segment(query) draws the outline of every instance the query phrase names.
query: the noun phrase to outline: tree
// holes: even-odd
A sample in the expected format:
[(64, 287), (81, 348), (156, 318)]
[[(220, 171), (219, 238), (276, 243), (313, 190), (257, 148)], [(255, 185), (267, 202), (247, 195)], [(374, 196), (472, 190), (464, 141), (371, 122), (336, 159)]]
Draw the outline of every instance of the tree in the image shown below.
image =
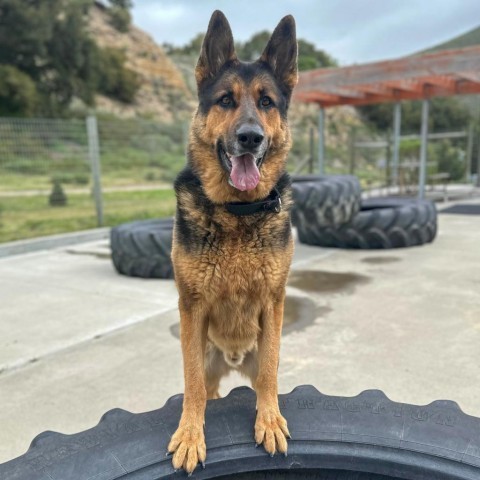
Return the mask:
[(244, 43), (237, 43), (236, 48), (237, 54), (239, 58), (245, 61), (254, 61), (258, 59), (262, 53), (266, 46), (271, 36), (271, 32), (265, 30), (261, 32), (254, 34), (249, 40)]
[(85, 7), (89, 2), (79, 0), (66, 3), (62, 14), (53, 25), (52, 34), (46, 43), (48, 57), (45, 72), (42, 78), (41, 88), (49, 98), (49, 105), (52, 114), (57, 114), (69, 105), (73, 97), (78, 97), (88, 105), (92, 105), (94, 101), (94, 96), (98, 79), (97, 68), (98, 49), (95, 43), (90, 37), (86, 29)]
[(181, 47), (175, 46), (166, 42), (162, 45), (168, 55), (194, 55), (196, 56), (199, 55), (203, 41), (205, 35), (203, 33), (199, 33), (187, 44)]
[[(471, 115), (467, 108), (459, 102), (457, 98), (451, 97), (444, 98), (435, 98), (431, 100), (431, 105), (429, 115), (430, 130), (445, 131), (459, 129), (465, 129), (470, 121)], [(359, 107), (357, 108), (363, 118), (380, 130), (388, 130), (393, 128), (393, 105), (390, 103), (384, 103)], [(416, 132), (420, 131), (421, 123), (421, 101), (407, 101), (402, 103), (402, 132)]]
[(140, 85), (140, 81), (136, 73), (124, 67), (125, 59), (125, 54), (120, 50), (112, 48), (106, 48), (99, 51), (101, 67), (99, 73), (99, 90), (106, 95), (117, 99), (125, 103), (129, 103), (133, 102), (136, 93)]
[[(318, 50), (314, 44), (302, 39), (298, 39), (298, 67), (300, 71), (318, 68), (331, 67), (337, 65), (336, 61), (323, 50)], [(243, 60), (250, 61), (254, 61), (260, 57), (271, 36), (271, 32), (265, 30), (254, 34), (249, 40), (244, 43), (237, 43), (236, 50), (239, 57)]]
[[(0, 0), (0, 62), (1, 68), (0, 89), (1, 113), (16, 115), (64, 115), (74, 98), (80, 99), (87, 105), (94, 105), (95, 95), (98, 91), (125, 102), (132, 102), (140, 85), (135, 73), (125, 68), (125, 55), (101, 50), (90, 36), (86, 25), (89, 11), (93, 4), (93, 0), (30, 0), (22, 2), (15, 0)], [(129, 15), (132, 1), (111, 1), (112, 8), (121, 9)]]
[(110, 17), (111, 24), (119, 31), (123, 33), (128, 31), (129, 27), (131, 23), (131, 15), (130, 10), (133, 6), (132, 0), (108, 0), (111, 6), (108, 10)]
[(109, 0), (109, 3), (114, 7), (122, 8), (123, 9), (130, 10), (133, 6), (133, 0)]
[(45, 65), (47, 54), (47, 41), (51, 38), (55, 19), (59, 14), (59, 0), (55, 0), (20, 2), (16, 0), (1, 0), (0, 5), (0, 64), (8, 64), (14, 66), (34, 79), (38, 80)]
[(11, 65), (0, 65), (0, 116), (30, 116), (34, 113), (38, 103), (38, 96), (35, 84), (29, 76)]
[(94, 72), (94, 63), (92, 59), (96, 54), (96, 45), (90, 38), (85, 26), (86, 14), (93, 0), (72, 0), (68, 2), (61, 0), (31, 0), (27, 2), (19, 2), (15, 0), (2, 0), (0, 4), (0, 63), (10, 65), (27, 75), (35, 83), (39, 98), (38, 109), (42, 114), (59, 114), (71, 101), (76, 95), (88, 104), (93, 104), (95, 83)]
[(337, 66), (337, 62), (329, 55), (325, 51), (317, 49), (314, 44), (302, 39), (298, 39), (298, 67), (300, 71), (319, 68), (333, 67)]
[[(300, 71), (305, 70), (328, 67), (337, 66), (337, 62), (329, 55), (324, 51), (316, 48), (314, 44), (302, 39), (298, 39), (298, 66)], [(251, 38), (245, 42), (237, 42), (235, 46), (237, 56), (244, 61), (255, 61), (261, 56), (271, 36), (271, 32), (266, 30), (253, 34)], [(199, 54), (205, 34), (201, 33), (195, 36), (189, 43), (181, 47), (177, 47), (167, 43), (163, 44), (165, 51), (170, 55), (184, 55), (195, 56)]]

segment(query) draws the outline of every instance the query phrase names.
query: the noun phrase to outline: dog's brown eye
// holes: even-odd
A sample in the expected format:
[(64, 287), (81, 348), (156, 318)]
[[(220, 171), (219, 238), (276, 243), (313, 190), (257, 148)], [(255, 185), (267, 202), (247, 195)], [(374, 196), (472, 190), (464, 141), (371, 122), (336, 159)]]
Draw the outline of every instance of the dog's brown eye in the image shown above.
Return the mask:
[(273, 103), (270, 97), (266, 96), (263, 96), (261, 100), (261, 106), (263, 107), (267, 107), (272, 105)]
[(233, 100), (229, 95), (225, 95), (222, 97), (221, 98), (219, 103), (223, 106), (230, 107), (228, 106), (233, 106)]

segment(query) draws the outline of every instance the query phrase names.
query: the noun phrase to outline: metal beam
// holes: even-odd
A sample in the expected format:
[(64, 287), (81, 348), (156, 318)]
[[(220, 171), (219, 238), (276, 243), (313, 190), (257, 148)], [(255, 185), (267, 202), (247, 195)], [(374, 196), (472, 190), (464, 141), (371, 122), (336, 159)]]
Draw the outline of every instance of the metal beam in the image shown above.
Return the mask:
[[(461, 131), (459, 132), (451, 132), (429, 133), (428, 136), (428, 140), (442, 139), (451, 138), (463, 138), (467, 137), (467, 133), (465, 131)], [(417, 139), (421, 138), (421, 135), (416, 134), (413, 134), (409, 135), (404, 135), (399, 138), (403, 139)]]
[(428, 133), (429, 100), (425, 99), (422, 102), (421, 144), (420, 157), (419, 180), (418, 194), (418, 198), (422, 201), (425, 197), (426, 172), (427, 162)]
[(381, 140), (379, 141), (367, 141), (355, 142), (354, 146), (357, 148), (384, 148), (388, 146), (390, 142)]
[(477, 161), (477, 175), (476, 186), (479, 187), (480, 187), (480, 141), (478, 146)]
[(393, 144), (392, 175), (392, 182), (393, 186), (398, 186), (399, 168), (399, 153), (400, 145), (401, 123), (401, 103), (397, 102), (394, 106)]
[(319, 174), (323, 176), (325, 168), (324, 162), (325, 164), (325, 139), (324, 135), (325, 121), (325, 112), (324, 108), (320, 106), (319, 110), (318, 125), (318, 158)]

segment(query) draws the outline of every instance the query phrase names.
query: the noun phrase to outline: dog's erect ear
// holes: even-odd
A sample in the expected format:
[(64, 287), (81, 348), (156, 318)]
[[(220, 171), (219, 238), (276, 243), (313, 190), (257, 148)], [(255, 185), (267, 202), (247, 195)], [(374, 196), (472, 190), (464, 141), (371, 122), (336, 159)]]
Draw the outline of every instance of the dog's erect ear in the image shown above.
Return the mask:
[(203, 41), (202, 47), (199, 59), (196, 66), (195, 73), (197, 84), (200, 85), (204, 80), (215, 77), (226, 62), (237, 58), (235, 53), (233, 37), (230, 26), (224, 14), (220, 11), (216, 10), (211, 17), (206, 35)]
[(297, 65), (297, 46), (295, 21), (292, 15), (288, 15), (281, 20), (275, 29), (264, 51), (259, 60), (268, 63), (272, 69), (276, 78), (291, 90), (296, 84), (298, 80)]

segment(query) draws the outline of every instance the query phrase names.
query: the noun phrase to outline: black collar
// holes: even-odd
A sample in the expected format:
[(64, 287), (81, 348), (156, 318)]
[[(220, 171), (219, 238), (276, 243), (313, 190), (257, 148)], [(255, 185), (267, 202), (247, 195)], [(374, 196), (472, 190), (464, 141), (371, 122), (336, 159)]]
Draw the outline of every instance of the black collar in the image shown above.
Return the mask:
[(228, 212), (238, 216), (249, 215), (261, 212), (269, 212), (280, 213), (282, 205), (280, 195), (277, 189), (275, 187), (266, 199), (255, 202), (238, 202), (226, 203), (225, 206)]

